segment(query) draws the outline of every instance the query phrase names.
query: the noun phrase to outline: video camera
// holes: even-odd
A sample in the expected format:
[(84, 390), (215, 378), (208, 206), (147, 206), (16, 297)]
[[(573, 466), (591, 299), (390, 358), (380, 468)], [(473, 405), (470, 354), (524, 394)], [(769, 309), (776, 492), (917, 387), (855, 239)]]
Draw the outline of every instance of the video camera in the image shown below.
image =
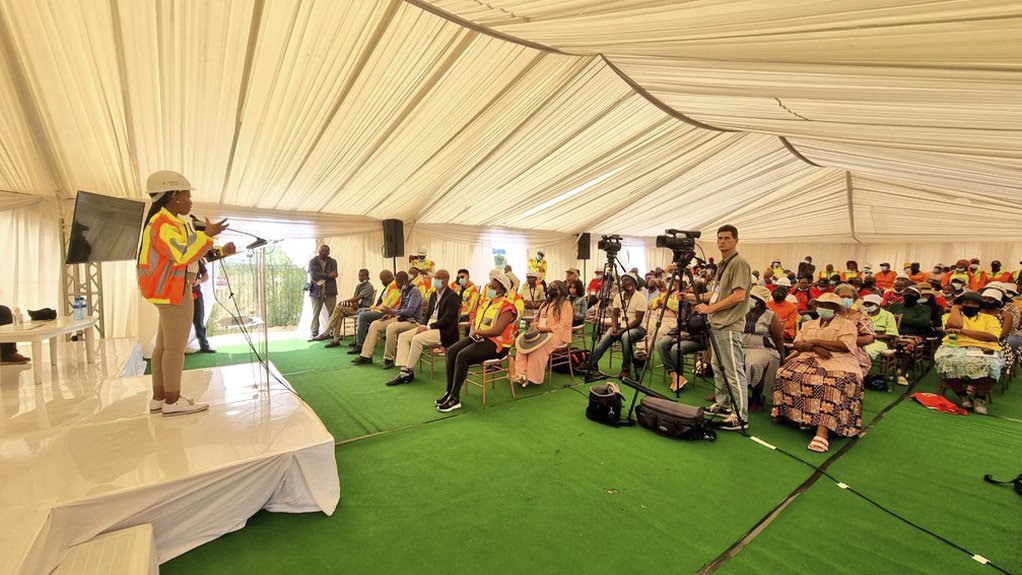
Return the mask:
[(620, 235), (603, 235), (601, 240), (597, 244), (598, 249), (602, 250), (612, 255), (618, 253), (622, 247), (621, 242), (622, 239)]
[[(673, 229), (669, 229), (665, 231), (666, 235), (656, 236), (656, 247), (661, 248), (666, 248), (676, 252), (694, 250), (695, 248), (695, 239), (701, 237), (701, 232), (697, 231), (689, 231)], [(680, 233), (684, 237), (679, 237)]]

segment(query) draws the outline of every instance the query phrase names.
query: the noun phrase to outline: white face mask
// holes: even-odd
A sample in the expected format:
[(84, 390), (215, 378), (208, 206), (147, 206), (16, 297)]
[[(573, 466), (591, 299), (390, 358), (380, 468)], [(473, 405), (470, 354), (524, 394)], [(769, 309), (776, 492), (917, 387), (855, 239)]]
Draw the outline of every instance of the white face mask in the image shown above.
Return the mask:
[(821, 319), (831, 319), (835, 316), (835, 311), (831, 309), (827, 308), (817, 308), (817, 312)]
[(486, 294), (488, 298), (493, 299), (498, 296), (497, 295), (497, 291), (493, 288), (489, 288), (486, 290)]

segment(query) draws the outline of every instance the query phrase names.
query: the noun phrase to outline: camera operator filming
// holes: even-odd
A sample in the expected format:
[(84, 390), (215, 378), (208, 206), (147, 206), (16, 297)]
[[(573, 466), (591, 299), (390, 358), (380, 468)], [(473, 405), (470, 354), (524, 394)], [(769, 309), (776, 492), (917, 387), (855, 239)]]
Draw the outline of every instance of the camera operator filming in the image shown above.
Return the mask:
[[(712, 362), (715, 385), (715, 402), (704, 410), (708, 413), (725, 416), (720, 428), (726, 430), (739, 430), (747, 428), (748, 397), (747, 380), (742, 343), (751, 285), (751, 269), (749, 263), (737, 253), (738, 231), (733, 225), (723, 225), (717, 231), (717, 246), (721, 253), (721, 261), (718, 265), (715, 279), (693, 310), (698, 313), (707, 315), (710, 325), (709, 334), (710, 344), (713, 349)], [(689, 301), (697, 301), (695, 295), (689, 294), (685, 297)]]

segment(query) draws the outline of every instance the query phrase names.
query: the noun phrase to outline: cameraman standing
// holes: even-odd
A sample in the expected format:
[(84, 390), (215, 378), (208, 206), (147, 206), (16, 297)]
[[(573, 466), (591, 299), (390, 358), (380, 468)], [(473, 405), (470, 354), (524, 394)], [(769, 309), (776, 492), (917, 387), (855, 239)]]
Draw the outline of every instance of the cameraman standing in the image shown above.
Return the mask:
[[(717, 231), (717, 245), (721, 253), (721, 261), (718, 265), (716, 277), (707, 293), (701, 294), (701, 302), (693, 309), (698, 313), (707, 315), (710, 324), (709, 335), (710, 343), (713, 349), (712, 362), (715, 384), (715, 402), (705, 410), (709, 413), (725, 415), (721, 428), (725, 430), (740, 430), (743, 422), (747, 428), (748, 389), (742, 341), (746, 315), (749, 308), (749, 292), (751, 285), (751, 268), (747, 261), (739, 255), (736, 249), (738, 238), (738, 229), (731, 225), (723, 225)], [(739, 406), (731, 405), (730, 397), (734, 397)], [(687, 300), (695, 301), (695, 296), (689, 293)], [(725, 386), (730, 386), (730, 394)]]

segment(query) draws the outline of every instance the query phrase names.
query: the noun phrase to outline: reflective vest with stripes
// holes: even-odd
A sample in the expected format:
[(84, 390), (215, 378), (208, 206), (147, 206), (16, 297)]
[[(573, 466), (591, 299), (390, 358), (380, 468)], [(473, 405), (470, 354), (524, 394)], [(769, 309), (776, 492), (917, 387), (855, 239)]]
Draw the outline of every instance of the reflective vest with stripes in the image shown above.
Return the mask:
[(178, 305), (189, 290), (186, 284), (187, 266), (202, 257), (213, 247), (213, 240), (203, 232), (191, 230), (184, 222), (163, 208), (146, 224), (142, 236), (142, 244), (137, 264), (138, 280), (141, 293), (150, 303)]
[(387, 285), (381, 298), (380, 304), (373, 306), (372, 311), (378, 311), (382, 307), (393, 308), (397, 307), (400, 301), (401, 291), (393, 280), (389, 285)]
[(502, 333), (488, 338), (495, 343), (498, 352), (514, 344), (518, 329), (518, 319), (520, 315), (514, 304), (502, 296), (491, 300), (489, 299), (479, 305), (473, 321), (475, 331), (488, 330), (495, 326), (500, 315), (507, 311), (511, 311), (514, 316)]

